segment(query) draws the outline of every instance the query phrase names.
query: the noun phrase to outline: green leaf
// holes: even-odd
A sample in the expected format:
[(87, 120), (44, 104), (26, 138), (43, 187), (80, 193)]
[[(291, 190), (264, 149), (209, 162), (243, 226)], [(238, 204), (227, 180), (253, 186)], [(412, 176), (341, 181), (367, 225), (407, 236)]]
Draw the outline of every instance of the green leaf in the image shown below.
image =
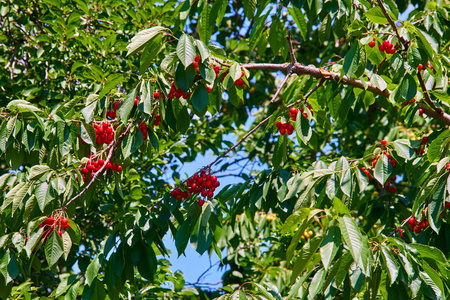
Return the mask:
[(332, 23), (332, 19), (329, 13), (322, 21), (318, 29), (318, 31), (319, 39), (320, 43), (324, 43), (326, 40), (327, 42), (330, 37), (330, 35)]
[(310, 284), (309, 287), (309, 295), (308, 293), (309, 299), (315, 299), (316, 295), (322, 290), (324, 281), (325, 281), (326, 273), (324, 268), (320, 268), (316, 273), (312, 279)]
[(250, 20), (253, 18), (256, 8), (257, 2), (256, 0), (244, 0), (244, 13), (246, 17)]
[(361, 48), (359, 44), (359, 42), (355, 42), (345, 56), (344, 59), (343, 65), (343, 69), (346, 75), (350, 78), (354, 75), (360, 66), (362, 57), (361, 52)]
[(295, 6), (291, 7), (288, 7), (288, 10), (293, 18), (296, 24), (300, 31), (301, 37), (305, 40), (306, 40), (306, 36), (308, 32), (308, 28), (306, 20), (304, 14), (301, 10), (301, 9)]
[(180, 66), (182, 65), (179, 65), (175, 73), (175, 81), (178, 86), (185, 92), (188, 92), (192, 85), (196, 75), (196, 72), (192, 64), (185, 69)]
[(439, 45), (433, 37), (427, 33), (417, 28), (414, 28), (415, 32), (415, 33), (419, 39), (418, 41), (419, 43), (420, 48), (425, 50), (429, 58), (432, 58), (434, 54), (438, 53), (439, 51)]
[(283, 135), (280, 135), (276, 144), (275, 147), (272, 158), (273, 167), (277, 170), (280, 166), (283, 160), (283, 154), (282, 156), (283, 150)]
[(298, 257), (295, 261), (292, 272), (291, 281), (291, 283), (295, 282), (296, 278), (306, 269), (308, 263), (312, 258), (313, 257), (320, 246), (323, 238), (323, 236), (317, 236), (313, 238), (302, 248)]
[(31, 183), (27, 181), (14, 195), (13, 203), (12, 208), (12, 214), (14, 215), (15, 212), (27, 194), (30, 187)]
[(400, 84), (400, 91), (403, 98), (409, 101), (410, 100), (414, 98), (417, 92), (417, 85), (414, 79), (410, 74), (406, 73), (403, 78)]
[[(121, 83), (124, 78), (124, 76), (120, 74), (113, 74), (109, 76), (108, 75), (107, 82), (104, 87), (100, 93), (98, 97), (98, 99), (101, 99), (114, 88), (120, 83)], [(85, 115), (83, 114), (86, 120), (87, 119)], [(90, 122), (92, 121), (88, 121), (86, 122)], [(89, 105), (90, 106), (93, 104)], [(94, 107), (95, 109), (95, 104)]]
[(383, 154), (382, 154), (379, 158), (375, 167), (374, 172), (374, 177), (379, 183), (383, 185), (390, 176), (392, 172), (392, 167), (387, 156)]
[(327, 232), (324, 238), (320, 247), (320, 253), (322, 262), (325, 269), (325, 270), (329, 270), (330, 265), (334, 258), (341, 243), (341, 237), (339, 229), (336, 227), (331, 227)]
[[(378, 24), (383, 24), (381, 25), (388, 24), (389, 24), (389, 22), (387, 18), (385, 16), (382, 10), (379, 6), (374, 6), (376, 7), (373, 7), (367, 11), (366, 11), (364, 15), (372, 22)], [(396, 19), (394, 15), (390, 12), (388, 12), (392, 19)]]
[(64, 231), (62, 237), (63, 243), (64, 259), (67, 260), (69, 256), (72, 245), (72, 242), (69, 233), (66, 231)]
[(442, 147), (446, 145), (447, 143), (444, 144), (444, 140), (447, 141), (450, 136), (450, 129), (447, 129), (439, 134), (439, 136), (433, 140), (428, 148), (427, 155), (429, 161), (432, 162), (436, 160), (442, 153)]
[(57, 263), (59, 259), (64, 253), (64, 248), (62, 239), (57, 233), (55, 229), (50, 235), (45, 245), (45, 252), (46, 258), (50, 268)]
[(269, 9), (267, 13), (263, 16), (257, 19), (257, 20), (251, 30), (250, 34), (249, 45), (248, 54), (250, 54), (258, 43), (261, 37), (266, 25), (265, 26), (265, 21), (267, 17), (272, 10), (273, 9)]
[(29, 102), (24, 100), (12, 100), (14, 101), (10, 101), (6, 107), (7, 109), (12, 110), (17, 110), (20, 112), (40, 112), (42, 111), (38, 108), (34, 106)]
[(159, 34), (167, 31), (169, 30), (161, 26), (156, 26), (151, 28), (143, 30), (139, 32), (132, 38), (130, 43), (127, 47), (128, 51), (127, 56), (133, 54), (138, 51), (149, 41), (154, 37)]
[(145, 73), (145, 72), (155, 59), (156, 58), (158, 54), (163, 48), (162, 44), (163, 44), (161, 36), (157, 36), (149, 42), (147, 44), (140, 58), (140, 62), (139, 71), (141, 74)]
[(411, 146), (411, 141), (406, 139), (398, 139), (400, 140), (395, 140), (393, 143), (397, 155), (408, 160), (412, 158), (414, 155), (415, 154), (413, 149)]
[(371, 83), (377, 87), (382, 91), (383, 91), (387, 88), (387, 84), (385, 80), (380, 76), (377, 74), (373, 74), (370, 80)]
[(183, 65), (184, 65), (185, 69), (194, 62), (195, 56), (195, 48), (193, 43), (191, 37), (185, 34), (183, 34), (180, 38), (178, 42), (176, 50), (177, 50), (177, 55)]
[(343, 173), (341, 177), (340, 184), (342, 192), (350, 198), (353, 190), (352, 174), (351, 169), (346, 169)]
[[(194, 43), (197, 48), (198, 49), (200, 54), (201, 60), (203, 62), (209, 58), (210, 56), (210, 51), (208, 46), (204, 44), (201, 40), (194, 40)], [(215, 77), (215, 72), (214, 75)]]
[(119, 107), (117, 111), (117, 115), (121, 120), (122, 124), (127, 124), (128, 122), (128, 118), (134, 106), (134, 102), (136, 97), (136, 89), (133, 89), (130, 94), (129, 93), (127, 97), (125, 100)]
[(204, 84), (200, 84), (196, 89), (193, 94), (191, 98), (192, 104), (194, 108), (199, 116), (203, 116), (209, 103), (208, 93)]
[(301, 144), (300, 141), (306, 144), (308, 143), (312, 135), (312, 130), (309, 123), (308, 119), (306, 118), (301, 114), (299, 114), (296, 119), (295, 126), (296, 134), (300, 144)]
[(233, 63), (229, 70), (229, 74), (231, 78), (233, 81), (234, 82), (240, 78), (241, 78), (242, 72), (242, 70), (240, 64), (236, 63)]
[(97, 277), (99, 270), (100, 267), (99, 256), (97, 255), (87, 268), (86, 273), (86, 278), (88, 285), (91, 285), (94, 279)]
[(212, 32), (211, 31), (212, 29), (210, 25), (211, 7), (208, 3), (209, 2), (205, 1), (203, 7), (197, 26), (199, 35), (202, 42), (207, 44), (210, 41)]
[(391, 252), (390, 248), (384, 245), (381, 245), (381, 248), (386, 268), (388, 270), (388, 274), (390, 279), (390, 283), (391, 285), (394, 283), (398, 276), (400, 267), (399, 265), (392, 255)]
[(42, 212), (44, 212), (44, 209), (46, 205), (50, 202), (51, 198), (51, 197), (49, 194), (49, 186), (47, 182), (42, 182), (35, 190), (35, 194), (38, 204), (39, 207)]
[(362, 270), (363, 274), (369, 276), (370, 272), (369, 258), (370, 252), (368, 245), (367, 237), (361, 233), (359, 228), (356, 223), (350, 216), (345, 215), (342, 217), (338, 217), (340, 230), (343, 238), (358, 267)]

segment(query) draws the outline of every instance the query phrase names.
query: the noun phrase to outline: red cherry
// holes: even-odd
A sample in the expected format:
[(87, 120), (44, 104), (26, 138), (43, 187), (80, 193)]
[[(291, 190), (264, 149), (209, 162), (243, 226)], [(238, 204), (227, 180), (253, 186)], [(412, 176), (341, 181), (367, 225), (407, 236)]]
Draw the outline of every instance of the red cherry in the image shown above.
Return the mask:
[(417, 223), (414, 217), (410, 217), (408, 220), (408, 223), (411, 228), (413, 228), (416, 224)]
[(161, 96), (160, 95), (159, 91), (155, 91), (154, 94), (154, 98), (157, 99)]
[(199, 62), (195, 61), (193, 63), (194, 68), (197, 69), (198, 67), (198, 63)]
[(208, 193), (208, 197), (211, 198), (215, 197), (214, 196), (214, 195), (213, 191), (209, 191)]
[(213, 90), (212, 89), (211, 87), (206, 87), (208, 93), (209, 93)]
[(114, 104), (114, 110), (117, 110), (121, 103), (122, 102), (116, 101)]
[(379, 47), (379, 51), (382, 52), (386, 49), (385, 48), (382, 43), (381, 45), (380, 43)]
[(62, 232), (63, 231), (59, 230), (57, 232), (60, 237), (62, 237)]
[(293, 107), (290, 109), (290, 113), (294, 114), (294, 115), (298, 114), (298, 109)]
[(202, 197), (207, 197), (208, 193), (208, 191), (204, 190), (201, 192)]
[(122, 166), (118, 165), (116, 169), (118, 171), (116, 172), (121, 172), (122, 170)]
[(282, 127), (282, 122), (278, 121), (277, 123), (276, 121), (276, 127), (279, 129), (283, 128)]
[(66, 218), (62, 218), (61, 220), (61, 224), (62, 226), (66, 226), (68, 223), (68, 219)]
[(195, 56), (195, 62), (199, 63), (198, 62), (200, 61), (200, 57), (199, 56)]
[(428, 136), (425, 136), (422, 138), (421, 145), (425, 145), (426, 144), (428, 140)]
[(450, 202), (445, 202), (445, 207), (446, 209), (450, 209)]
[(90, 171), (85, 167), (83, 169), (82, 167), (81, 173), (85, 175), (86, 174)]
[(198, 204), (201, 208), (204, 204), (206, 202), (202, 199), (201, 198), (198, 202)]
[(382, 146), (386, 146), (387, 145), (387, 141), (386, 140), (382, 140), (381, 143)]
[(396, 193), (396, 187), (393, 186), (389, 188), (389, 192), (392, 193)]
[(376, 43), (375, 44), (375, 40), (374, 40), (370, 42), (369, 43), (369, 47), (373, 48), (374, 47)]
[(217, 177), (216, 176), (212, 176), (211, 179), (212, 184), (213, 183), (217, 181)]
[(279, 132), (280, 132), (281, 135), (287, 134), (286, 133), (287, 130), (284, 128), (280, 128)]
[(426, 222), (425, 218), (424, 220), (423, 218), (419, 224), (419, 226), (421, 229), (425, 229), (427, 227)]
[(392, 45), (388, 40), (384, 40), (383, 43), (384, 48), (387, 49), (391, 48), (390, 44), (391, 45)]
[(421, 230), (421, 228), (417, 226), (414, 226), (413, 230), (416, 234), (420, 234)]
[(423, 147), (420, 151), (420, 156), (424, 155), (425, 151), (425, 150)]

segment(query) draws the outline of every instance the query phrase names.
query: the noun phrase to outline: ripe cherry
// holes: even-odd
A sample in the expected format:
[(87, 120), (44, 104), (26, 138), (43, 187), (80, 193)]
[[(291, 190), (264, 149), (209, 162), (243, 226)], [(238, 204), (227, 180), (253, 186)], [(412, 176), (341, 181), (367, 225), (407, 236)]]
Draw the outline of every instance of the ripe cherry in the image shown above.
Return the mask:
[(198, 204), (201, 208), (204, 204), (206, 202), (202, 199), (201, 198), (198, 202)]
[(420, 234), (421, 230), (422, 229), (418, 226), (414, 226), (413, 230), (416, 234)]
[(392, 193), (396, 193), (396, 187), (393, 186), (389, 188), (389, 192)]
[(423, 116), (424, 111), (423, 110), (422, 108), (419, 108), (418, 113), (419, 111), (419, 116)]
[(385, 48), (383, 44), (380, 44), (379, 47), (379, 51), (382, 52), (386, 49)]
[(155, 99), (159, 99), (160, 95), (159, 91), (155, 91), (154, 93), (154, 97)]
[(408, 220), (408, 223), (411, 228), (412, 228), (416, 225), (416, 221), (414, 217), (410, 217)]
[(209, 87), (206, 87), (208, 93), (210, 93), (212, 90), (212, 88), (208, 86)]
[(428, 136), (425, 136), (422, 138), (421, 145), (425, 145), (426, 144), (428, 140)]
[(198, 62), (200, 61), (200, 57), (199, 56), (195, 56), (195, 62), (199, 63)]
[(381, 143), (382, 146), (386, 146), (388, 142), (386, 140), (382, 140)]
[(376, 44), (375, 39), (370, 42), (369, 43), (369, 47), (373, 48), (375, 45)]

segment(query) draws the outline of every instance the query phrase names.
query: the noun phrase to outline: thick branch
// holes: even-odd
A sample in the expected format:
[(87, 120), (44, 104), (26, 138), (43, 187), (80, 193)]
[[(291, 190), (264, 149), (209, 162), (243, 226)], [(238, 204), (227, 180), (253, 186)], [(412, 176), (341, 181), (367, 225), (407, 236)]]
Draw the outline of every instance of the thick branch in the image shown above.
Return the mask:
[[(292, 73), (295, 73), (299, 75), (309, 75), (319, 79), (324, 79), (342, 83), (345, 85), (347, 85), (362, 89), (366, 89), (361, 80), (351, 79), (346, 76), (341, 77), (338, 73), (331, 72), (325, 69), (316, 67), (311, 65), (307, 66), (296, 63), (292, 68)], [(248, 64), (243, 64), (242, 67), (251, 70), (266, 70), (281, 71), (288, 72), (289, 64), (281, 64), (259, 63), (252, 63)], [(367, 90), (377, 95), (380, 95), (385, 97), (389, 97), (391, 91), (387, 90), (381, 90), (377, 87), (371, 83), (367, 82)]]

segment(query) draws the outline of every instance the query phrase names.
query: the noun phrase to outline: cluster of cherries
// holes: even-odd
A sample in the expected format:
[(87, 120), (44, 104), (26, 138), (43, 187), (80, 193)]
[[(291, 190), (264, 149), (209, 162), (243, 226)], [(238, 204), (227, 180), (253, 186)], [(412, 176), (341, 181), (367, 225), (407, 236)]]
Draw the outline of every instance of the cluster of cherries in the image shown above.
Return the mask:
[(243, 79), (241, 78), (245, 76), (245, 72), (243, 70), (241, 73), (241, 77), (234, 82), (234, 86), (235, 85), (242, 87), (244, 83)]
[(144, 122), (142, 122), (139, 126), (139, 128), (143, 135), (143, 140), (146, 140), (147, 138), (147, 124)]
[[(419, 148), (415, 148), (413, 149), (416, 154), (416, 155), (420, 155), (420, 156), (424, 155), (425, 151), (425, 148), (421, 148), (421, 150), (419, 146)], [(428, 141), (428, 136), (424, 136), (422, 139), (420, 146), (425, 146)]]
[(121, 103), (120, 101), (116, 101), (114, 104), (114, 110), (108, 110), (106, 116), (109, 119), (115, 119), (117, 115), (116, 114), (117, 110)]
[[(216, 188), (220, 186), (220, 182), (218, 180), (216, 176), (212, 176), (204, 171), (199, 172), (201, 173), (196, 173), (185, 181), (186, 187), (182, 188), (177, 188), (169, 193), (179, 201), (187, 199), (193, 194), (199, 194), (203, 197), (213, 198)], [(200, 198), (198, 202), (199, 206), (203, 206), (205, 201)]]
[[(427, 67), (422, 64), (419, 64), (418, 66), (418, 70), (419, 72), (422, 71), (426, 70)], [(432, 65), (431, 66), (429, 62), (427, 62), (426, 65), (432, 69), (433, 71), (434, 69), (434, 67)]]
[(282, 123), (281, 121), (277, 121), (279, 122), (276, 122), (276, 125), (279, 130), (280, 134), (283, 135), (287, 133), (289, 135), (291, 135), (293, 133), (294, 129), (293, 125), (289, 123)]
[(182, 97), (185, 99), (189, 99), (191, 93), (189, 92), (185, 93), (181, 88), (176, 89), (174, 80), (173, 82), (172, 80), (171, 84), (171, 88), (169, 92), (168, 97), (170, 99), (176, 98), (180, 98)]
[(68, 223), (68, 219), (64, 217), (60, 216), (54, 217), (55, 216), (50, 216), (39, 225), (38, 228), (45, 228), (42, 238), (44, 243), (46, 242), (48, 238), (54, 230), (57, 230), (58, 236), (62, 236), (64, 230), (65, 230), (71, 227)]
[(105, 122), (98, 124), (94, 123), (94, 127), (96, 135), (96, 143), (100, 145), (105, 144), (110, 144), (114, 139), (114, 134), (115, 134), (114, 130), (110, 125), (110, 123), (105, 121)]
[(391, 193), (396, 193), (396, 188), (395, 186), (391, 186), (391, 182), (394, 183), (396, 179), (396, 175), (395, 175), (387, 180), (385, 183), (384, 189), (389, 191)]
[(159, 125), (161, 121), (161, 117), (160, 114), (157, 114), (157, 116), (155, 118), (153, 125), (155, 127)]
[[(390, 41), (386, 40), (381, 44), (379, 46), (379, 51), (382, 52), (386, 52), (388, 54), (394, 54), (396, 51), (395, 47), (393, 45)], [(374, 45), (370, 47), (373, 47), (376, 44), (372, 44)], [(371, 43), (374, 42), (373, 40)], [(370, 42), (369, 45), (370, 46)]]
[(195, 58), (193, 64), (194, 67), (197, 73), (200, 73), (198, 65), (199, 61), (200, 63), (200, 58), (199, 56), (195, 56)]
[(427, 208), (422, 211), (422, 218), (419, 222), (414, 216), (411, 216), (408, 220), (408, 224), (411, 229), (414, 233), (418, 234), (424, 229), (425, 229), (429, 226), (429, 222), (427, 218), (426, 219), (426, 215), (428, 208)]
[[(89, 175), (92, 179), (93, 173), (94, 173), (99, 171), (104, 164), (105, 166), (105, 160), (101, 159), (95, 160), (91, 159), (87, 161), (86, 166), (81, 169), (81, 173), (84, 175)], [(112, 164), (111, 162), (107, 162), (105, 168), (106, 170), (110, 170), (118, 172), (122, 172), (122, 166), (117, 164)], [(83, 181), (87, 180), (86, 176), (83, 176)], [(92, 155), (89, 155), (89, 159), (90, 157)]]

